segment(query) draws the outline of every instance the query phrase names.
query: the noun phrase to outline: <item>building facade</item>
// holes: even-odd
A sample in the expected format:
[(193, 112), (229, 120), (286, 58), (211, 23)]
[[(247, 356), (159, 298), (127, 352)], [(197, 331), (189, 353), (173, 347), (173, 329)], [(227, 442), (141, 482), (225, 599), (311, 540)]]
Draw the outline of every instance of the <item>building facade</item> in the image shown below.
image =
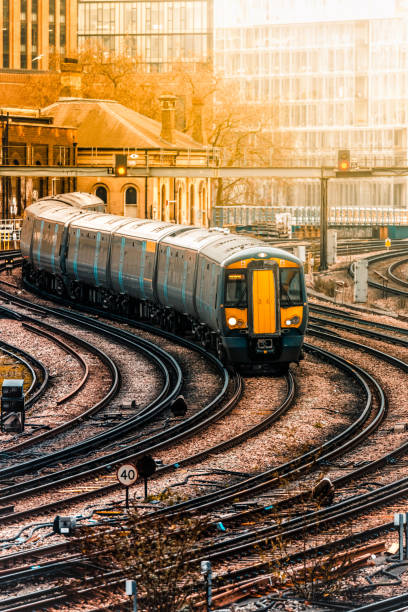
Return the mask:
[[(350, 149), (352, 167), (407, 166), (408, 128), (408, 18), (406, 3), (395, 1), (384, 6), (376, 0), (358, 7), (348, 0), (341, 7), (342, 21), (334, 20), (339, 13), (338, 2), (318, 0), (304, 4), (298, 0), (270, 2), (260, 0), (257, 14), (252, 14), (252, 24), (247, 2), (241, 2), (235, 13), (233, 27), (219, 27), (216, 31), (215, 64), (230, 80), (239, 80), (241, 100), (255, 107), (271, 108), (271, 139), (280, 152), (281, 165), (336, 166), (338, 150)], [(407, 206), (406, 178), (332, 181), (330, 199), (333, 204)], [(258, 196), (277, 204), (315, 204), (319, 202), (319, 185), (312, 181), (296, 181), (282, 191), (282, 184), (263, 184)]]
[[(195, 141), (190, 136), (175, 130), (175, 96), (164, 96), (160, 98), (162, 109), (162, 123), (140, 114), (114, 101), (70, 98), (63, 99), (42, 110), (42, 116), (53, 117), (55, 124), (78, 128), (77, 166), (115, 167), (115, 154), (126, 154), (129, 168), (141, 168), (141, 176), (129, 176), (77, 177), (77, 190), (95, 193), (107, 204), (107, 212), (131, 217), (148, 218), (184, 224), (208, 226), (211, 215), (211, 178), (187, 178), (182, 170), (177, 175), (177, 167), (203, 167), (216, 162), (217, 152)], [(143, 177), (146, 167), (172, 167), (172, 176)]]
[[(15, 166), (73, 166), (76, 162), (76, 148), (77, 132), (76, 128), (55, 125), (52, 118), (42, 116), (39, 110), (4, 109), (0, 115), (1, 155), (1, 164)], [(54, 193), (59, 193), (75, 190), (75, 179), (71, 178), (44, 177), (1, 177), (0, 188), (1, 218), (9, 218), (13, 216), (21, 217), (25, 207), (30, 205), (35, 199)]]
[(64, 57), (75, 57), (77, 53), (77, 0), (0, 0), (0, 22), (2, 34), (0, 38), (0, 69), (14, 70), (45, 71), (52, 68), (53, 55), (60, 55)]
[(95, 43), (103, 46), (110, 52), (136, 58), (145, 65), (146, 71), (157, 72), (166, 71), (172, 63), (179, 61), (204, 62), (212, 61), (213, 47), (213, 0), (116, 0), (112, 1), (78, 0), (78, 42), (80, 50), (89, 44)]

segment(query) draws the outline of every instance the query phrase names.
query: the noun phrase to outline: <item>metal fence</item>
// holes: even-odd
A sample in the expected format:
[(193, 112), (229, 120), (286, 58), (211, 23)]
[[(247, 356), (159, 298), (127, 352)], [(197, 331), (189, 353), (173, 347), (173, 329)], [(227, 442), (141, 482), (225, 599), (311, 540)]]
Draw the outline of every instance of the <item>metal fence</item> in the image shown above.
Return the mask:
[(19, 240), (20, 242), (22, 224), (23, 220), (20, 218), (13, 219), (0, 219), (0, 250), (6, 250), (19, 248)]
[[(243, 205), (235, 206), (213, 207), (212, 212), (212, 225), (218, 227), (233, 225), (274, 224), (279, 222), (282, 215), (290, 215), (290, 222), (292, 226), (314, 225), (312, 226), (320, 226), (320, 207), (295, 207), (251, 206)], [(358, 225), (377, 225), (381, 226), (392, 225), (408, 225), (408, 209), (385, 207), (355, 207), (329, 207), (328, 216), (329, 225), (345, 225), (349, 226)]]

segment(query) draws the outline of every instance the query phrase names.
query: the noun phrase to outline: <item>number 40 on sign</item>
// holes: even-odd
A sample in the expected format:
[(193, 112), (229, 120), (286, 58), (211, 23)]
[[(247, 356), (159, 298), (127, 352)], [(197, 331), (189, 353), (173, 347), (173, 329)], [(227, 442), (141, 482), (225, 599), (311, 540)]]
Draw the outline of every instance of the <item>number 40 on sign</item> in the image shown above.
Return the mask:
[(135, 466), (129, 463), (129, 464), (121, 464), (117, 470), (117, 478), (120, 484), (126, 487), (126, 509), (130, 508), (129, 507), (129, 499), (128, 492), (129, 486), (133, 485), (137, 481), (138, 477), (138, 472)]

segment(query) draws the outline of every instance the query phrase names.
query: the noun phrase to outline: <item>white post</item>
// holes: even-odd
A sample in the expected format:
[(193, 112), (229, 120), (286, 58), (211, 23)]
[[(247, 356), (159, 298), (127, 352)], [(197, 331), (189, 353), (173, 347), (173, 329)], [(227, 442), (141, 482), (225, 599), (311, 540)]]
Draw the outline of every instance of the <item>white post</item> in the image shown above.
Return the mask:
[(298, 245), (294, 247), (294, 253), (296, 257), (298, 257), (304, 264), (306, 261), (306, 245)]
[(359, 303), (364, 303), (367, 301), (368, 287), (368, 261), (363, 259), (354, 262), (354, 302)]
[(327, 235), (327, 261), (328, 265), (336, 264), (337, 258), (337, 231), (330, 229)]

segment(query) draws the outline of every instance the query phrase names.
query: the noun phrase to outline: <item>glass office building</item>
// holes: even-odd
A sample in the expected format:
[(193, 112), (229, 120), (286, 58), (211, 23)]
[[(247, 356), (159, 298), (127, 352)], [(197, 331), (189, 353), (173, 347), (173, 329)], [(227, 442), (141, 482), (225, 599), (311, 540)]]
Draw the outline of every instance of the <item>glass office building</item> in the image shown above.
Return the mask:
[(213, 0), (142, 0), (132, 1), (120, 0), (110, 1), (78, 0), (78, 40), (79, 48), (83, 48), (90, 43), (98, 43), (111, 52), (137, 58), (145, 64), (148, 71), (165, 72), (171, 63), (179, 60), (195, 62), (212, 61), (213, 39)]
[[(241, 2), (230, 27), (217, 27), (216, 32), (215, 64), (230, 79), (239, 82), (241, 101), (264, 110), (270, 108), (270, 122), (274, 145), (280, 152), (282, 165), (332, 166), (337, 164), (338, 149), (350, 149), (352, 165), (366, 168), (373, 166), (408, 166), (408, 3), (396, 0), (385, 5), (374, 1), (355, 8), (349, 0), (341, 8), (341, 20), (334, 16), (340, 12), (338, 3), (323, 0), (304, 3), (294, 0), (272, 3), (261, 0), (257, 4), (265, 10), (251, 15), (256, 22), (248, 26), (248, 2)], [(406, 178), (349, 181), (343, 186), (336, 182), (336, 200), (397, 206), (407, 205)], [(318, 185), (303, 181), (290, 190), (292, 203), (307, 203), (318, 201)]]

